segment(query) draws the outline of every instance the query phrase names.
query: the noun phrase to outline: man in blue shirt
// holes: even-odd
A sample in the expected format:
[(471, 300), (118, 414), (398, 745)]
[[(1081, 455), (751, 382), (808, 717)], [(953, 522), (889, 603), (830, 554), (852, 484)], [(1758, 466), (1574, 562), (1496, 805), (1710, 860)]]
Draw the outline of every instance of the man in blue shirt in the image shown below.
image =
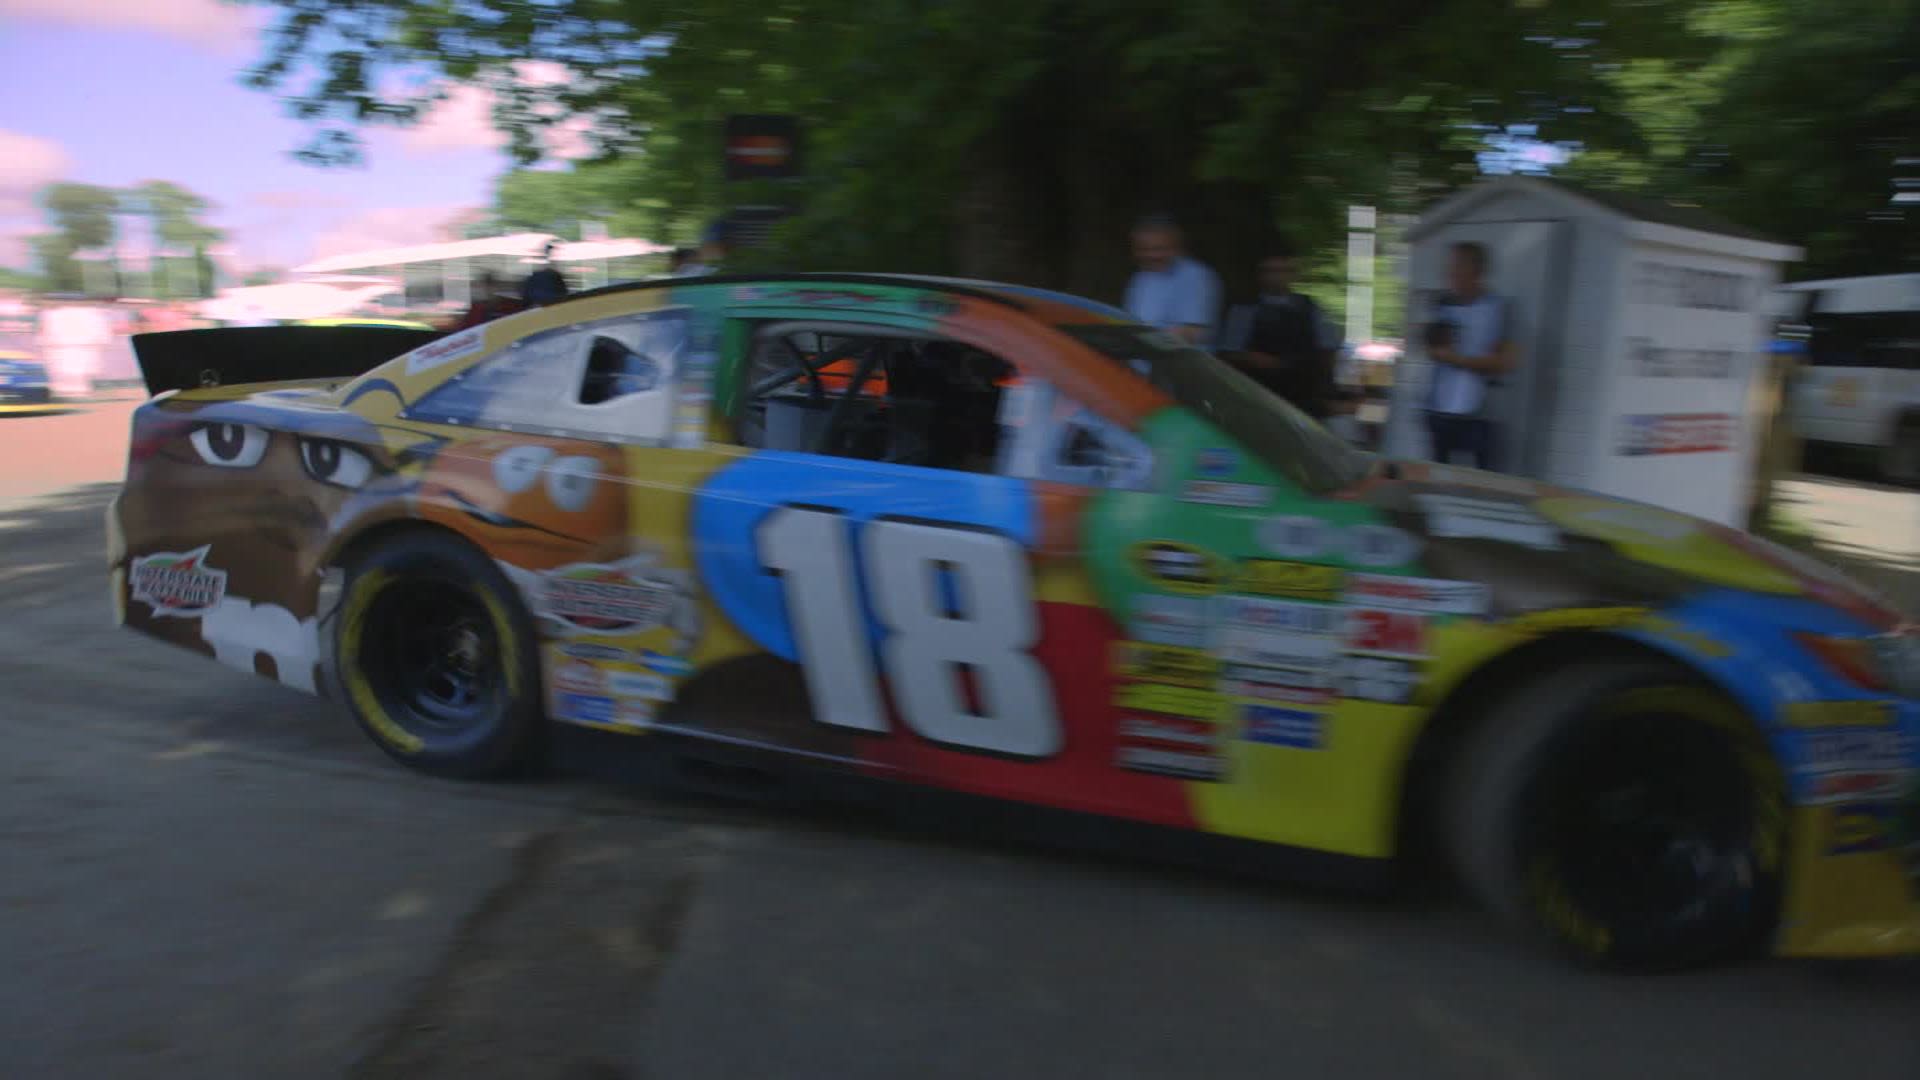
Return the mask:
[(1211, 346), (1211, 335), (1219, 314), (1221, 288), (1218, 277), (1209, 267), (1185, 255), (1182, 231), (1169, 217), (1151, 216), (1138, 223), (1132, 233), (1133, 254), (1139, 268), (1129, 282), (1123, 307), (1142, 323), (1163, 329), (1202, 348)]
[(1484, 413), (1489, 385), (1516, 365), (1508, 302), (1486, 290), (1485, 278), (1489, 260), (1486, 248), (1475, 242), (1455, 243), (1450, 254), (1448, 291), (1437, 300), (1424, 338), (1433, 367), (1428, 396), (1427, 417), (1435, 461), (1450, 463), (1457, 452), (1466, 452), (1475, 468), (1494, 469), (1496, 430)]

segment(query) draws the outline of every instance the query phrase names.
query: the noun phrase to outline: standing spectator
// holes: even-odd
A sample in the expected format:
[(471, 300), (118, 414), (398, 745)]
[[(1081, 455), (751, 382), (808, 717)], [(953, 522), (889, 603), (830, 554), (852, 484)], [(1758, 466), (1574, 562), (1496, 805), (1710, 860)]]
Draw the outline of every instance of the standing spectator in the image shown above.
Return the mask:
[(570, 291), (564, 276), (553, 265), (557, 242), (549, 241), (542, 249), (542, 265), (528, 276), (522, 286), (522, 297), (528, 306), (545, 306), (566, 298)]
[(698, 277), (711, 275), (720, 272), (731, 253), (733, 237), (731, 226), (723, 220), (711, 224), (703, 235), (700, 247), (674, 274), (678, 277)]
[(67, 303), (52, 308), (43, 315), (40, 328), (43, 351), (49, 370), (52, 391), (58, 397), (70, 399), (84, 398), (92, 394), (94, 377), (100, 368), (104, 353), (113, 336), (113, 325), (107, 313), (93, 304)]
[(449, 329), (453, 332), (477, 326), (523, 309), (524, 305), (516, 299), (505, 294), (500, 277), (491, 271), (484, 271), (475, 284), (474, 295), (468, 309)]
[(1258, 296), (1256, 302), (1233, 305), (1225, 317), (1218, 344), (1228, 360), (1262, 385), (1312, 417), (1324, 420), (1336, 410), (1336, 354), (1341, 342), (1340, 334), (1316, 302), (1293, 289), (1298, 273), (1296, 253), (1286, 244), (1276, 244), (1257, 266)]
[(1496, 468), (1497, 431), (1484, 413), (1489, 385), (1516, 366), (1517, 359), (1512, 339), (1509, 302), (1486, 289), (1489, 254), (1482, 244), (1464, 241), (1451, 247), (1447, 291), (1437, 299), (1424, 336), (1434, 366), (1428, 396), (1427, 419), (1435, 460), (1449, 464), (1456, 452), (1466, 452), (1477, 469)]
[(1156, 215), (1141, 219), (1131, 234), (1132, 250), (1138, 269), (1127, 286), (1124, 308), (1140, 322), (1166, 330), (1192, 344), (1207, 347), (1219, 313), (1220, 281), (1211, 269), (1185, 254), (1183, 233), (1170, 217)]

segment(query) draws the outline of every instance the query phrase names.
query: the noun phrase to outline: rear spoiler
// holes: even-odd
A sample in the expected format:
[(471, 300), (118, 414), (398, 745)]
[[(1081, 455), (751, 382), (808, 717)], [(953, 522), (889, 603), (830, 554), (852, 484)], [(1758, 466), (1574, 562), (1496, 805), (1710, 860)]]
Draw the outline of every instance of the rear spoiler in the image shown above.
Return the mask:
[(152, 396), (171, 390), (275, 381), (356, 377), (443, 335), (440, 331), (368, 326), (270, 326), (204, 329), (138, 334), (131, 339), (146, 387)]

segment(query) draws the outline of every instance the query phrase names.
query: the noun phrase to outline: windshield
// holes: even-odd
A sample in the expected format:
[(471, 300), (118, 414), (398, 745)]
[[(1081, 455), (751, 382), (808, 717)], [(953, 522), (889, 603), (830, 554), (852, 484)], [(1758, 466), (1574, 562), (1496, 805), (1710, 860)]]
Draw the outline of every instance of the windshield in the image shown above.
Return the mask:
[(1366, 476), (1375, 458), (1332, 434), (1289, 403), (1215, 357), (1150, 327), (1124, 324), (1061, 325), (1058, 329), (1135, 370), (1181, 405), (1210, 422), (1308, 493), (1323, 493), (1350, 486)]

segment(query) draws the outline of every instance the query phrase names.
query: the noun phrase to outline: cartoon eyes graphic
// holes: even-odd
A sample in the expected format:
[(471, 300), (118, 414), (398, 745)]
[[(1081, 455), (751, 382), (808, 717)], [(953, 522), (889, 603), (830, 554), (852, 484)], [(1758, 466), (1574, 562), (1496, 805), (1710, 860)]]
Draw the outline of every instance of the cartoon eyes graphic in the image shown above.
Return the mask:
[(258, 464), (268, 448), (270, 435), (265, 429), (251, 425), (220, 423), (207, 423), (195, 426), (190, 436), (191, 443), (203, 462), (210, 465), (227, 468), (251, 468)]
[(347, 444), (331, 440), (299, 438), (299, 448), (303, 467), (313, 479), (333, 486), (350, 489), (358, 489), (367, 483), (373, 472), (373, 463), (363, 452)]
[(542, 446), (520, 446), (503, 451), (495, 457), (493, 464), (494, 477), (500, 488), (509, 495), (517, 495), (528, 491), (544, 476), (546, 494), (556, 508), (569, 512), (581, 512), (588, 506), (598, 483), (599, 464), (594, 458), (583, 456), (558, 457), (554, 449)]
[[(254, 425), (227, 423), (203, 423), (195, 426), (190, 435), (190, 442), (202, 462), (220, 468), (245, 469), (259, 465), (270, 446), (273, 432)], [(348, 443), (335, 440), (297, 436), (296, 441), (302, 466), (311, 479), (336, 487), (358, 489), (370, 480), (375, 470), (372, 460), (361, 450)]]
[(546, 473), (546, 489), (550, 499), (556, 507), (569, 512), (580, 512), (587, 508), (598, 482), (598, 461), (587, 456), (568, 456), (555, 461)]
[(538, 479), (541, 471), (556, 454), (553, 449), (545, 446), (528, 445), (515, 447), (502, 452), (495, 457), (493, 467), (495, 481), (503, 491), (509, 494), (520, 494), (531, 488)]

